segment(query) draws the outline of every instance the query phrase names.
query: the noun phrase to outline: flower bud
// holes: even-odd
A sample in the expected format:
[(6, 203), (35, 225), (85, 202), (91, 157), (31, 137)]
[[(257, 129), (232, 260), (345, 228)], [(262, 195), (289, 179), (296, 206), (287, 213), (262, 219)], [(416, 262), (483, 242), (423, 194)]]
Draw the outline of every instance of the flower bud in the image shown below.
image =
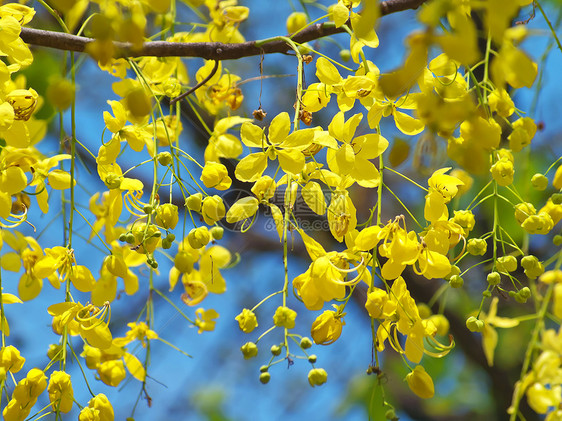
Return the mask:
[(307, 337), (303, 337), (300, 342), (300, 347), (303, 349), (307, 349), (311, 348), (312, 344), (312, 343), (311, 339)]
[(193, 266), (196, 260), (192, 254), (184, 250), (180, 250), (176, 255), (174, 259), (174, 266), (182, 273), (191, 273), (193, 269)]
[(267, 384), (270, 380), (271, 376), (269, 372), (262, 372), (259, 377), (260, 382), (263, 384)]
[(337, 340), (340, 336), (342, 331), (342, 327), (345, 323), (340, 315), (337, 315), (336, 311), (327, 310), (317, 317), (313, 323), (311, 329), (311, 336), (316, 344), (327, 345), (331, 344)]
[(205, 246), (210, 242), (211, 238), (210, 232), (206, 226), (203, 226), (198, 228), (193, 228), (189, 233), (187, 237), (189, 243), (192, 248), (197, 249), (201, 248)]
[(277, 345), (273, 345), (272, 347), (271, 345), (270, 351), (273, 356), (279, 356), (281, 353), (281, 347)]
[(297, 314), (294, 310), (284, 306), (279, 306), (276, 310), (273, 317), (274, 325), (278, 327), (283, 327), (288, 329), (292, 329), (295, 325), (295, 321)]
[(201, 212), (205, 222), (208, 225), (212, 225), (223, 218), (226, 214), (226, 210), (222, 198), (216, 195), (206, 197), (203, 201), (202, 204)]
[(249, 333), (253, 331), (258, 325), (255, 313), (248, 309), (244, 309), (239, 315), (234, 318), (239, 324), (239, 328), (245, 333)]
[(468, 241), (467, 248), (468, 253), (475, 256), (480, 255), (484, 255), (486, 252), (487, 248), (487, 244), (485, 240), (483, 239), (479, 239), (473, 238)]
[(529, 279), (535, 279), (543, 274), (545, 269), (543, 264), (539, 261), (537, 257), (530, 255), (521, 258), (521, 265), (524, 269), (524, 272)]
[(342, 60), (342, 61), (347, 62), (352, 58), (351, 53), (349, 49), (342, 49), (341, 51), (340, 49), (339, 55)]
[(200, 193), (196, 193), (186, 198), (185, 203), (185, 207), (192, 211), (198, 212), (201, 210), (202, 202), (202, 194)]
[(306, 15), (302, 12), (293, 12), (288, 17), (286, 23), (288, 34), (292, 34), (302, 29), (306, 26), (307, 22)]
[(319, 386), (327, 382), (327, 373), (324, 369), (320, 368), (314, 368), (309, 371), (308, 376), (308, 380), (310, 385), (314, 387), (315, 386)]
[(114, 173), (110, 173), (105, 177), (104, 182), (104, 184), (110, 189), (116, 189), (120, 187), (123, 177), (120, 175)]
[(484, 323), (480, 320), (473, 316), (470, 316), (466, 321), (466, 325), (468, 329), (472, 332), (480, 332), (482, 331), (484, 327)]
[(244, 357), (244, 359), (249, 359), (254, 357), (258, 355), (258, 349), (256, 344), (252, 342), (247, 342), (247, 343), (243, 345), (240, 349)]
[(541, 191), (545, 190), (548, 186), (548, 178), (542, 174), (538, 173), (532, 176), (531, 180), (532, 186), (537, 190)]
[(160, 165), (165, 166), (169, 166), (172, 162), (172, 155), (168, 152), (162, 152), (157, 155), (157, 159)]
[(309, 363), (314, 364), (317, 362), (317, 356), (314, 354), (310, 354), (312, 355), (309, 355), (307, 359)]
[(177, 225), (179, 218), (178, 213), (178, 209), (176, 205), (170, 203), (166, 203), (157, 207), (156, 211), (156, 215), (155, 222), (159, 225), (166, 229), (173, 229)]
[(25, 362), (25, 358), (21, 357), (20, 352), (18, 349), (11, 345), (6, 347), (2, 347), (0, 350), (0, 367), (4, 367), (8, 371), (15, 373), (21, 370)]
[(492, 285), (497, 285), (501, 283), (501, 277), (500, 273), (494, 271), (494, 272), (489, 273), (487, 276), (487, 280), (488, 284)]
[(496, 262), (496, 268), (498, 272), (502, 273), (506, 273), (515, 271), (517, 268), (517, 260), (514, 256), (508, 255), (507, 256), (503, 256), (498, 258)]
[(536, 214), (536, 210), (534, 206), (530, 203), (526, 202), (522, 202), (516, 205), (515, 206), (515, 217), (518, 223), (521, 225), (528, 217)]
[(156, 248), (160, 240), (161, 234), (157, 226), (152, 224), (141, 223), (136, 225), (135, 226), (132, 231), (135, 239), (135, 243), (139, 246), (134, 248), (137, 253), (141, 254), (152, 253)]
[(119, 360), (112, 360), (106, 361), (100, 364), (97, 369), (100, 379), (107, 385), (115, 387), (119, 385), (121, 381), (125, 379), (126, 375), (124, 364), (122, 360), (118, 359)]
[(493, 179), (501, 186), (506, 186), (511, 185), (513, 181), (514, 171), (513, 162), (505, 158), (502, 158), (493, 165), (490, 170), (492, 174)]
[(217, 226), (215, 226), (210, 229), (210, 233), (213, 239), (215, 240), (219, 240), (223, 238), (224, 230), (224, 228)]
[(53, 410), (58, 410), (63, 413), (67, 413), (71, 411), (73, 404), (74, 395), (70, 377), (68, 373), (61, 371), (55, 371), (51, 374), (48, 389), (49, 397)]
[(452, 288), (460, 288), (464, 285), (464, 281), (463, 278), (458, 275), (454, 275), (450, 277), (449, 282)]
[(417, 365), (413, 371), (406, 376), (406, 380), (411, 390), (420, 398), (425, 399), (432, 398), (434, 395), (434, 387), (433, 380), (425, 370), (423, 366)]
[(203, 182), (206, 187), (210, 188), (214, 188), (220, 190), (225, 190), (229, 188), (232, 183), (232, 179), (228, 175), (228, 171), (226, 167), (222, 164), (215, 162), (210, 162), (206, 163), (204, 167), (200, 178)]
[(74, 100), (75, 94), (76, 89), (74, 84), (70, 80), (66, 79), (59, 79), (50, 83), (47, 89), (46, 95), (49, 103), (59, 110), (65, 110), (70, 107)]

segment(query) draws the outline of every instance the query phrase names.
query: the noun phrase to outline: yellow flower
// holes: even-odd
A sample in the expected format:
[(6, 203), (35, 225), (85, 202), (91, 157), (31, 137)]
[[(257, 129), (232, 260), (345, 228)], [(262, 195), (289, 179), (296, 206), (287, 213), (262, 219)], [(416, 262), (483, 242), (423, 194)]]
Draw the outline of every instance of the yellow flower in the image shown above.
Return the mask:
[(343, 325), (345, 325), (342, 314), (339, 314), (334, 311), (327, 310), (317, 317), (313, 323), (311, 329), (311, 336), (316, 344), (327, 345), (334, 343), (341, 335)]
[(253, 331), (258, 325), (255, 313), (252, 311), (245, 308), (239, 315), (235, 317), (235, 320), (238, 321), (240, 329), (245, 333), (249, 333)]
[(219, 314), (213, 309), (205, 310), (202, 308), (198, 308), (195, 313), (196, 315), (195, 326), (198, 327), (198, 333), (200, 334), (204, 331), (213, 331), (217, 322), (213, 319), (219, 318)]
[(364, 187), (377, 187), (380, 181), (380, 175), (378, 170), (370, 160), (379, 157), (387, 148), (389, 143), (385, 138), (376, 133), (373, 133), (355, 137), (356, 130), (362, 118), (363, 114), (356, 114), (345, 121), (344, 114), (341, 111), (334, 116), (329, 126), (328, 134), (322, 136), (330, 138), (343, 142), (341, 146), (327, 149), (327, 162), (330, 170), (338, 174), (342, 177), (349, 174), (358, 184)]
[(431, 222), (448, 219), (448, 210), (446, 205), (458, 193), (458, 186), (464, 184), (461, 180), (455, 177), (444, 174), (451, 168), (443, 168), (434, 172), (428, 180), (429, 190), (426, 198), (424, 212), (425, 219)]
[(127, 324), (129, 330), (124, 338), (114, 338), (113, 344), (119, 346), (125, 346), (135, 340), (141, 341), (143, 347), (146, 347), (146, 340), (156, 339), (158, 338), (158, 334), (152, 330), (143, 322), (132, 322)]
[(263, 173), (267, 167), (268, 159), (274, 160), (278, 158), (280, 167), (287, 173), (296, 174), (301, 172), (305, 165), (305, 158), (301, 151), (305, 149), (312, 143), (314, 136), (314, 129), (297, 130), (290, 134), (291, 123), (288, 113), (283, 112), (273, 119), (269, 127), (268, 136), (266, 137), (263, 129), (251, 123), (245, 122), (241, 128), (241, 140), (248, 147), (261, 148), (261, 152), (252, 153), (242, 159), (238, 164), (235, 171), (236, 177), (241, 181), (256, 181)]

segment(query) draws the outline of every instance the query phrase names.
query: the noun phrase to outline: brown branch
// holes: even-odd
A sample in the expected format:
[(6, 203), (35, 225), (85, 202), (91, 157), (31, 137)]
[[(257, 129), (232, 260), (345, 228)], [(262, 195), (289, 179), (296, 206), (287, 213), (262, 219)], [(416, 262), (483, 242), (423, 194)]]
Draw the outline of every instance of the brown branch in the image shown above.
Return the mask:
[(208, 82), (216, 73), (218, 69), (220, 61), (216, 60), (213, 68), (207, 77), (206, 77), (197, 84), (192, 88), (180, 95), (174, 98), (170, 101), (170, 106), (174, 104), (176, 102), (186, 97), (194, 92), (199, 88)]
[[(214, 42), (206, 42), (186, 43), (159, 41), (147, 42), (139, 49), (134, 49), (130, 43), (114, 42), (118, 57), (136, 57), (145, 56), (168, 57), (198, 57), (210, 60), (227, 60), (272, 53), (286, 53), (290, 48), (285, 41), (274, 38), (270, 40), (248, 41), (243, 43), (233, 44)], [(84, 52), (87, 45), (96, 39), (58, 32), (27, 28), (22, 28), (21, 35), (22, 40), (28, 44), (62, 50), (78, 52)], [(311, 25), (290, 38), (297, 43), (303, 43), (344, 32), (342, 27), (336, 28), (333, 23)], [(379, 3), (382, 16), (410, 9), (416, 9), (427, 0), (389, 0)]]

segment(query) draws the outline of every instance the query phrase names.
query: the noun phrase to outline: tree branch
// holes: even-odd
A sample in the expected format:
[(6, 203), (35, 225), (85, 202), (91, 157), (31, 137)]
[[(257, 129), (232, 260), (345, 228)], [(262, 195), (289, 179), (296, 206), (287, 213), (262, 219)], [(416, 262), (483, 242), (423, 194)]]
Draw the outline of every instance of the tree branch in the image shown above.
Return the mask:
[[(130, 43), (119, 42), (115, 41), (114, 46), (118, 52), (116, 57), (138, 57), (145, 56), (168, 57), (197, 57), (209, 60), (228, 60), (273, 53), (286, 53), (290, 48), (285, 41), (273, 38), (271, 40), (251, 41), (235, 44), (212, 42), (182, 43), (176, 42), (157, 41), (147, 42), (139, 49), (134, 49)], [(78, 52), (84, 52), (88, 44), (96, 39), (58, 32), (42, 30), (23, 27), (20, 35), (23, 41), (28, 44), (62, 50)], [(325, 23), (312, 25), (294, 35), (291, 39), (297, 43), (303, 43), (344, 32), (343, 28), (336, 28), (333, 23)], [(381, 16), (419, 7), (427, 0), (388, 0), (380, 3)]]

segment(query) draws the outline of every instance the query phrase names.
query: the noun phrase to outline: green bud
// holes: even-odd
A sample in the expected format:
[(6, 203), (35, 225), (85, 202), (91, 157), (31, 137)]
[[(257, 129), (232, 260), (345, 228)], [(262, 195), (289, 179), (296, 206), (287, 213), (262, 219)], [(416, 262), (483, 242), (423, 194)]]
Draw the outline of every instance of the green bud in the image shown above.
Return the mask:
[(104, 181), (104, 184), (110, 189), (115, 189), (120, 187), (123, 176), (112, 173), (109, 173), (111, 174), (108, 174)]
[(492, 293), (491, 295), (491, 291), (487, 290), (486, 290), (482, 292), (482, 296), (487, 298), (491, 297)]
[(449, 283), (452, 288), (461, 288), (464, 284), (464, 280), (458, 275), (454, 275), (450, 277)]
[(327, 382), (327, 373), (324, 369), (318, 368), (314, 368), (316, 369), (311, 369), (308, 374), (308, 380), (310, 385), (314, 387), (315, 386), (319, 386)]
[(484, 323), (480, 320), (473, 316), (470, 316), (466, 321), (466, 325), (468, 329), (472, 332), (480, 332), (482, 331), (484, 327)]
[(198, 212), (201, 210), (202, 204), (202, 194), (200, 193), (196, 193), (186, 198), (185, 203), (185, 207), (192, 211)]
[(243, 345), (240, 349), (243, 354), (245, 360), (246, 359), (250, 359), (258, 355), (258, 349), (256, 344), (252, 342), (247, 342), (247, 343)]
[(312, 346), (312, 342), (310, 338), (306, 337), (303, 337), (300, 342), (300, 347), (303, 349), (308, 349)]
[(262, 365), (259, 370), (260, 370), (260, 373), (264, 373), (268, 371), (269, 367), (270, 366), (264, 365)]
[(131, 232), (130, 232), (126, 234), (126, 239), (125, 241), (129, 244), (133, 244), (135, 241), (135, 237), (133, 233)]
[(162, 240), (162, 244), (161, 244), (163, 249), (170, 249), (172, 245), (172, 241), (169, 240), (168, 237), (167, 237)]
[(308, 358), (308, 362), (312, 364), (316, 363), (317, 359), (317, 356), (315, 354), (311, 354)]
[(494, 272), (489, 273), (487, 276), (487, 282), (491, 285), (497, 285), (501, 283), (501, 275), (497, 272), (494, 271)]
[(481, 239), (473, 238), (468, 241), (467, 248), (468, 253), (472, 255), (485, 255), (487, 248), (487, 244), (485, 240)]
[(126, 242), (127, 236), (127, 234), (126, 233), (122, 233), (121, 235), (120, 233), (119, 240), (119, 241), (124, 242)]
[(552, 199), (553, 204), (558, 205), (558, 204), (562, 204), (562, 194), (560, 193), (556, 193), (551, 196), (551, 201)]
[(263, 384), (267, 384), (270, 380), (271, 376), (269, 372), (262, 372), (259, 377), (260, 382)]
[(451, 265), (451, 270), (449, 274), (444, 278), (445, 280), (449, 281), (452, 276), (456, 275), (460, 275), (460, 268), (457, 266), (453, 265), (452, 267)]
[(562, 235), (555, 235), (553, 239), (553, 244), (557, 246), (561, 246), (562, 244)]
[(531, 297), (531, 292), (529, 288), (527, 287), (523, 287), (519, 292), (520, 295), (526, 299), (527, 299)]
[(149, 205), (145, 205), (143, 208), (143, 212), (148, 215), (152, 214), (152, 213), (154, 210), (153, 206)]
[(531, 182), (533, 186), (536, 190), (542, 191), (546, 189), (548, 185), (548, 178), (542, 174), (538, 173), (532, 176)]
[(172, 155), (168, 152), (162, 152), (157, 155), (157, 159), (161, 166), (169, 166), (172, 162)]
[(271, 345), (270, 351), (273, 356), (279, 356), (281, 353), (281, 347), (277, 345), (273, 345), (272, 347)]
[(224, 228), (216, 226), (213, 226), (210, 230), (211, 235), (213, 239), (218, 240), (222, 239), (223, 237), (224, 232)]
[(340, 58), (343, 60), (341, 61), (348, 62), (351, 58), (351, 53), (349, 49), (344, 49), (339, 52)]
[(169, 233), (166, 238), (169, 239), (170, 242), (173, 242), (174, 241), (176, 237), (173, 233)]

